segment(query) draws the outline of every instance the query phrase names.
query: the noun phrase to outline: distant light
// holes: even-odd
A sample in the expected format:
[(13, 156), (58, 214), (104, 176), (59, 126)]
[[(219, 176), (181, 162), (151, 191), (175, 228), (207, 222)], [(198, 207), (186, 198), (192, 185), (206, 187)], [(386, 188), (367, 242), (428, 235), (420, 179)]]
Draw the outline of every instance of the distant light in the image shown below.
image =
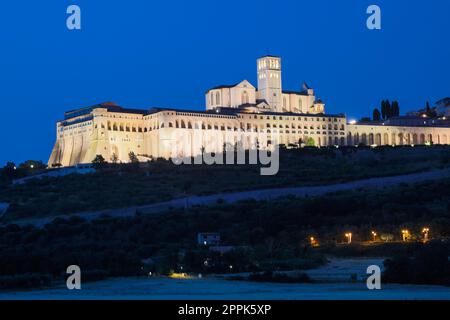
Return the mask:
[(406, 242), (408, 240), (410, 232), (409, 234), (409, 230), (405, 229), (403, 230), (402, 231), (403, 242), (404, 241)]
[(350, 120), (349, 123), (350, 125), (354, 125), (358, 122), (355, 120)]
[(231, 265), (228, 267), (231, 269), (233, 269), (233, 266)]
[(352, 233), (346, 233), (345, 236), (347, 239), (348, 240), (348, 244), (351, 244), (352, 240)]
[(17, 167), (15, 165), (13, 169), (16, 170), (17, 170)]
[(30, 164), (31, 169), (35, 168), (34, 167), (33, 163), (31, 166)]
[(422, 115), (423, 118), (427, 118), (427, 115), (425, 114)]

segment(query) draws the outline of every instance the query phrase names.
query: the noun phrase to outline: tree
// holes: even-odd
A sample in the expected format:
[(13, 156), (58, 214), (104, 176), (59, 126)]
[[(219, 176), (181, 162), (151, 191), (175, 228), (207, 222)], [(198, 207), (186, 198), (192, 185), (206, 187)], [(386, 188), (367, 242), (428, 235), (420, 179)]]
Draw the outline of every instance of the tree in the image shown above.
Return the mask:
[(431, 111), (430, 105), (428, 101), (426, 103), (426, 114), (429, 115), (430, 115)]
[(397, 117), (400, 115), (400, 111), (398, 101), (393, 101), (392, 106), (392, 116)]
[(306, 145), (308, 147), (313, 147), (315, 146), (315, 142), (313, 138), (309, 137), (307, 140)]
[(8, 179), (12, 179), (16, 177), (17, 173), (17, 169), (15, 164), (12, 162), (7, 162), (7, 163), (4, 168), (3, 166), (2, 174), (8, 178)]
[(436, 117), (437, 115), (436, 110), (430, 106), (429, 102), (427, 100), (426, 105), (426, 115), (430, 117)]
[(130, 162), (134, 164), (139, 163), (139, 159), (138, 158), (135, 154), (135, 153), (131, 151), (129, 154), (129, 156)]
[(42, 170), (47, 168), (47, 164), (46, 166), (42, 161), (36, 160), (27, 160), (19, 165), (20, 170), (21, 169), (34, 170)]
[(381, 105), (381, 115), (382, 119), (386, 119), (387, 113), (386, 105), (385, 100), (382, 100)]
[(391, 104), (389, 100), (387, 100), (385, 101), (386, 107), (386, 119), (388, 119), (392, 117), (393, 111), (392, 113), (392, 108)]
[(114, 165), (115, 164), (118, 162), (118, 157), (114, 152), (111, 157), (111, 161)]
[(97, 156), (93, 159), (92, 164), (93, 164), (95, 168), (99, 168), (103, 167), (106, 163), (106, 161), (102, 155), (95, 155)]
[(373, 112), (373, 121), (380, 121), (381, 119), (381, 115), (379, 110), (377, 109), (379, 108), (375, 108)]

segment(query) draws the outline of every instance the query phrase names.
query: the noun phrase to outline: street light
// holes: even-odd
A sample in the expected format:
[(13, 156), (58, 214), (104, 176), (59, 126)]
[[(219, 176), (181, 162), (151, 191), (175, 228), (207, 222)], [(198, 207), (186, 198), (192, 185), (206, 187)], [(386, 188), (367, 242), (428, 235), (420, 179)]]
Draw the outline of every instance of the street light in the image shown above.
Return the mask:
[(427, 226), (425, 229), (424, 227), (422, 231), (424, 238), (424, 242), (427, 242), (429, 237), (429, 232), (430, 230)]
[(404, 242), (408, 241), (409, 236), (410, 234), (408, 230), (407, 229), (403, 229), (405, 230), (402, 230), (402, 238)]
[(314, 237), (310, 237), (310, 244), (312, 247), (316, 247), (318, 246), (318, 242), (317, 241)]
[(372, 233), (374, 243), (376, 241), (377, 233), (374, 231), (370, 232)]
[(352, 243), (352, 233), (346, 233), (345, 236), (347, 239), (347, 243), (350, 244)]

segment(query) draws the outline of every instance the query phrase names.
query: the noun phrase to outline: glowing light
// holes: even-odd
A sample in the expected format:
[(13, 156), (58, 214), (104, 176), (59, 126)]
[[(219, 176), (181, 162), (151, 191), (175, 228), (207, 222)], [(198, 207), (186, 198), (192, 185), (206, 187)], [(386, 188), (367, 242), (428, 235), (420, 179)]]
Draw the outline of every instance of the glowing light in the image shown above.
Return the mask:
[(410, 235), (409, 230), (405, 229), (403, 230), (402, 231), (402, 237), (404, 242), (408, 241)]
[(173, 273), (169, 275), (169, 278), (176, 279), (187, 279), (189, 278), (187, 274), (185, 273)]
[(345, 237), (347, 238), (347, 243), (350, 244), (351, 244), (352, 240), (352, 233), (345, 233)]
[(428, 227), (424, 227), (422, 231), (423, 235), (424, 239), (423, 237), (424, 242), (427, 242), (428, 241), (429, 233), (430, 229)]
[(354, 125), (358, 122), (355, 120), (350, 120), (349, 123), (350, 125)]
[(371, 232), (371, 233), (373, 237), (373, 241), (375, 242), (376, 241), (377, 233), (374, 231)]
[(314, 237), (311, 236), (309, 239), (310, 241), (310, 245), (313, 247), (318, 247), (319, 245), (317, 241)]

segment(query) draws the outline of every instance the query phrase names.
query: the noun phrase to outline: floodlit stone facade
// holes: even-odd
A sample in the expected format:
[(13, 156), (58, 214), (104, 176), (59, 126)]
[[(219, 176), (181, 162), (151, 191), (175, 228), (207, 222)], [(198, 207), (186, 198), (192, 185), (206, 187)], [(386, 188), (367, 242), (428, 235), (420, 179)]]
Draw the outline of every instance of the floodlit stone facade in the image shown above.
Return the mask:
[(401, 117), (389, 120), (384, 123), (349, 124), (344, 114), (332, 115), (325, 114), (325, 104), (315, 96), (314, 90), (304, 84), (301, 91), (283, 91), (281, 75), (281, 57), (266, 56), (257, 60), (258, 89), (246, 80), (234, 85), (225, 85), (212, 88), (205, 93), (206, 111), (181, 110), (173, 109), (129, 109), (120, 107), (113, 103), (106, 103), (66, 112), (63, 120), (56, 124), (56, 142), (48, 162), (49, 166), (71, 166), (82, 163), (90, 163), (98, 155), (102, 155), (106, 161), (129, 162), (129, 155), (132, 151), (142, 161), (160, 157), (164, 158), (200, 155), (204, 152), (220, 152), (226, 149), (240, 146), (245, 149), (271, 149), (276, 144), (292, 145), (337, 146), (366, 144), (372, 145), (450, 144), (450, 123), (446, 120)]

